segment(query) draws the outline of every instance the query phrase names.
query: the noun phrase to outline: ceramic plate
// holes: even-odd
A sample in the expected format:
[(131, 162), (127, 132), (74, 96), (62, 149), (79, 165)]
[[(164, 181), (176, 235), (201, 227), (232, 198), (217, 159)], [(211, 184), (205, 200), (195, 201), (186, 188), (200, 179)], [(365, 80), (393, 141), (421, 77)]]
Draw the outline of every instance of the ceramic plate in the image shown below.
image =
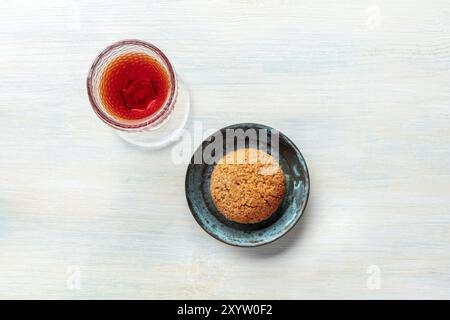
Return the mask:
[[(200, 226), (209, 234), (215, 238), (227, 244), (244, 247), (251, 247), (263, 245), (274, 241), (282, 236), (292, 229), (301, 217), (307, 204), (310, 187), (309, 175), (306, 163), (300, 151), (290, 139), (280, 132), (276, 131), (279, 135), (279, 163), (284, 172), (286, 184), (285, 196), (277, 210), (268, 220), (255, 224), (243, 224), (229, 221), (218, 211), (213, 202), (210, 191), (210, 178), (215, 165), (213, 160), (214, 154), (209, 156), (203, 152), (215, 139), (219, 135), (225, 136), (226, 129), (241, 129), (245, 132), (249, 129), (255, 129), (258, 135), (245, 139), (245, 147), (253, 146), (261, 141), (268, 141), (269, 153), (272, 147), (270, 136), (267, 140), (260, 130), (271, 132), (272, 128), (264, 125), (251, 123), (242, 123), (223, 128), (205, 140), (192, 157), (186, 173), (185, 187), (186, 197), (192, 214)], [(227, 140), (223, 138), (223, 153), (227, 150)], [(234, 148), (238, 148), (236, 141), (232, 141)]]

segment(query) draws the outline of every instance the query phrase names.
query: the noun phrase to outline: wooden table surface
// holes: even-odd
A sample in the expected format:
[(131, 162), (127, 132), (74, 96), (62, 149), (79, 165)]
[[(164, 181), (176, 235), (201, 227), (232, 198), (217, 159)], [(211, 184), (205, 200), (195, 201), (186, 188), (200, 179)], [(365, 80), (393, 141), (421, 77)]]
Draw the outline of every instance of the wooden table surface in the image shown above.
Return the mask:
[[(292, 0), (204, 1), (111, 1), (2, 0), (0, 4), (0, 179), (0, 298), (407, 298), (450, 298), (450, 1), (424, 1), (336, 1), (330, 0), (296, 1)], [(85, 83), (89, 66), (99, 51), (114, 41), (133, 37), (151, 42), (163, 49), (190, 90), (193, 105), (188, 128), (200, 123), (205, 131), (240, 122), (256, 122), (273, 126), (288, 135), (302, 151), (311, 169), (311, 199), (303, 219), (287, 236), (270, 245), (254, 249), (235, 248), (221, 243), (206, 234), (191, 217), (184, 195), (185, 163), (174, 163), (172, 148), (149, 152), (126, 144), (94, 115), (87, 98)]]

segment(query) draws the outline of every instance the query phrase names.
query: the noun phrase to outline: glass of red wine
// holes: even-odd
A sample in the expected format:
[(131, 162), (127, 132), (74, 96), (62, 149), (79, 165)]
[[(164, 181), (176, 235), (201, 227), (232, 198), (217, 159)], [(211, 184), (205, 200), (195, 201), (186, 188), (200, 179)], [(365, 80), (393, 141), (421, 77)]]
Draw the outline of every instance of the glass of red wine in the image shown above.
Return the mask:
[(170, 62), (163, 52), (153, 45), (139, 40), (125, 40), (113, 44), (102, 51), (97, 57), (90, 68), (87, 80), (87, 88), (89, 99), (93, 109), (100, 119), (116, 130), (123, 139), (135, 145), (152, 148), (160, 148), (178, 140), (187, 121), (190, 106), (189, 93), (186, 87), (176, 74)]

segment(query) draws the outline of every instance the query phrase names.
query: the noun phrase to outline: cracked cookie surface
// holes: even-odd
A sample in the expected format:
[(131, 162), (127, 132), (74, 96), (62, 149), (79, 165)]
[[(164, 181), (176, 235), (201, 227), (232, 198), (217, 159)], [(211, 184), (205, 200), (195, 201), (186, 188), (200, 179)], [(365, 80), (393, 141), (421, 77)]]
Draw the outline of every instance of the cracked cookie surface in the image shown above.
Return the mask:
[(256, 223), (263, 221), (270, 217), (276, 210), (280, 204), (284, 196), (285, 190), (285, 179), (283, 171), (274, 157), (261, 150), (246, 148), (228, 153), (218, 162), (213, 171), (211, 178), (211, 185), (210, 190), (214, 203), (220, 212), (229, 220), (245, 224)]

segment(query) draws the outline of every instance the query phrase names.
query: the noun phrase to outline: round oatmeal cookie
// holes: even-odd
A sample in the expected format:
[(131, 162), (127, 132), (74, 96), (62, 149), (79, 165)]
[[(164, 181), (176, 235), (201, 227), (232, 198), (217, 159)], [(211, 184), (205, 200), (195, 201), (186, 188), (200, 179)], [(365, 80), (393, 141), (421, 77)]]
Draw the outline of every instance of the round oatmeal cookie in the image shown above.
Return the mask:
[(210, 190), (214, 203), (220, 212), (228, 219), (235, 222), (246, 224), (257, 223), (265, 220), (271, 216), (276, 210), (280, 204), (284, 196), (285, 190), (285, 179), (283, 171), (274, 157), (261, 150), (249, 148), (245, 148), (232, 152), (228, 153), (216, 164), (211, 177), (211, 185)]

